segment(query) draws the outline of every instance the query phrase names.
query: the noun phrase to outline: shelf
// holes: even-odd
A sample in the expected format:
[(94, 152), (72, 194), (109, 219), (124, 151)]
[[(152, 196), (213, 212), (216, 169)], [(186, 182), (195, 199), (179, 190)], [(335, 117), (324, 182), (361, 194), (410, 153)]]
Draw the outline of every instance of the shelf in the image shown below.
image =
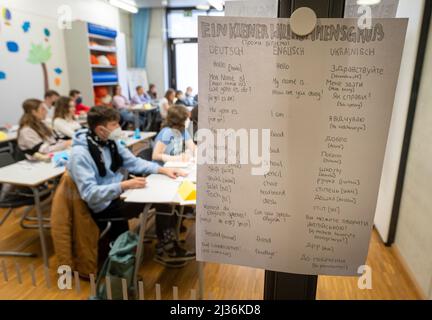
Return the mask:
[(108, 82), (104, 83), (93, 83), (94, 88), (95, 87), (102, 86), (114, 86), (120, 84), (117, 82)]
[(116, 53), (117, 50), (115, 48), (113, 49), (107, 48), (96, 46), (89, 46), (89, 48), (91, 51), (106, 52), (112, 53)]
[(118, 66), (113, 66), (97, 65), (91, 65), (92, 68), (99, 69), (116, 69), (117, 67)]
[(89, 38), (96, 39), (105, 40), (114, 41), (117, 39), (113, 38), (112, 38), (104, 36), (93, 34), (89, 34)]

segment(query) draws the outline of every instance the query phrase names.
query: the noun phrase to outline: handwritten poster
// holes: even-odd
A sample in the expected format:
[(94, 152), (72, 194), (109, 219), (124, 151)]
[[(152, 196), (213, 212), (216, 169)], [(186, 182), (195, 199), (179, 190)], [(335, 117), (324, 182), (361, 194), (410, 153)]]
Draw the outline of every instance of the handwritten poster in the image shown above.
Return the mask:
[[(384, 155), (408, 19), (373, 19), (372, 29), (358, 29), (356, 19), (319, 19), (316, 29), (306, 38), (299, 38), (291, 33), (289, 19), (212, 17), (199, 17), (199, 129), (217, 134), (221, 129), (232, 129), (230, 135), (238, 138), (234, 157), (250, 156), (249, 162), (225, 163), (210, 160), (219, 157), (219, 150), (224, 149), (228, 154), (234, 151), (216, 139), (203, 139), (200, 144), (201, 154), (206, 147), (214, 151), (199, 155), (197, 214), (197, 260), (242, 265), (276, 271), (303, 274), (356, 275), (359, 267), (365, 264), (371, 233)], [(263, 163), (256, 162), (252, 148), (261, 145), (260, 154), (268, 153), (270, 158), (262, 157)], [(265, 175), (251, 174), (259, 166), (265, 168)], [(269, 130), (270, 146), (265, 145), (265, 130)]]

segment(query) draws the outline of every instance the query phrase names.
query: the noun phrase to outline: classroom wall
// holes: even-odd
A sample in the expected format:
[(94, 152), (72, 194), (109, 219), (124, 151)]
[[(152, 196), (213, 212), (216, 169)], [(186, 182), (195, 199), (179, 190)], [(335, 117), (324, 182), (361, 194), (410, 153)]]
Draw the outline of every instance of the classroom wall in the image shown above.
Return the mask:
[(132, 15), (126, 11), (120, 10), (120, 29), (125, 35), (127, 59), (127, 65), (130, 67), (134, 66), (134, 56), (133, 45), (132, 24)]
[(432, 300), (432, 199), (431, 195), (432, 187), (432, 168), (431, 164), (432, 154), (432, 92), (431, 88), (432, 84), (432, 23), (431, 25), (420, 89), (417, 105), (414, 125), (409, 153), (397, 230), (395, 245), (426, 297)]
[(156, 84), (159, 96), (163, 96), (168, 85), (167, 46), (166, 36), (165, 32), (166, 28), (165, 19), (165, 9), (161, 8), (153, 8), (151, 12), (151, 20), (148, 45), (147, 54), (147, 76), (150, 83)]
[(399, 77), (398, 86), (396, 92), (391, 123), (386, 150), (375, 216), (375, 225), (383, 241), (387, 242), (392, 211), (398, 172), (407, 116), (416, 60), (418, 45), (423, 14), (424, 0), (400, 0), (397, 12), (396, 17), (401, 18), (409, 18), (408, 26)]
[[(44, 92), (44, 76), (41, 64), (33, 64), (28, 62), (31, 46), (33, 44), (42, 46), (41, 51), (50, 47), (51, 55), (46, 64), (50, 88), (58, 91), (62, 94), (67, 94), (69, 90), (68, 74), (64, 42), (63, 31), (58, 28), (58, 8), (63, 5), (70, 6), (73, 20), (78, 19), (99, 24), (120, 30), (120, 19), (119, 10), (102, 1), (96, 0), (46, 0), (42, 1), (26, 0), (0, 0), (0, 9), (7, 8), (11, 14), (11, 20), (6, 19), (1, 10), (0, 19), (0, 106), (2, 113), (0, 123), (17, 123), (22, 112), (21, 105), (26, 98), (32, 97), (42, 99)], [(6, 42), (14, 42), (18, 48), (11, 48), (16, 52), (12, 52), (6, 47)]]

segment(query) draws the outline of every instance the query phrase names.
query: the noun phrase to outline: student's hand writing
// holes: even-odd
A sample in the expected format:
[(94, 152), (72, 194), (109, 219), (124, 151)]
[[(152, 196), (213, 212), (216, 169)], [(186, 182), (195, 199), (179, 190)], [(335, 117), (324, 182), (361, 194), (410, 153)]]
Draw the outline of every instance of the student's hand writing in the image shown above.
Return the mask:
[(159, 171), (160, 174), (164, 174), (173, 179), (175, 179), (178, 177), (183, 177), (187, 176), (187, 173), (179, 169), (171, 168), (160, 168)]
[(136, 178), (124, 181), (121, 183), (121, 187), (123, 191), (124, 191), (132, 189), (138, 189), (145, 188), (147, 184), (146, 178), (140, 177), (138, 177)]

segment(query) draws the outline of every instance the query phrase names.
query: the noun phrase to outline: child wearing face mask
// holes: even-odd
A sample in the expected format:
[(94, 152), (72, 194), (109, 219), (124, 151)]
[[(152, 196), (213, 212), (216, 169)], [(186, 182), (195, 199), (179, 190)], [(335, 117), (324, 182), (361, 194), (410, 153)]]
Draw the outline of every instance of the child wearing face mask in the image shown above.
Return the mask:
[(78, 90), (74, 89), (69, 92), (69, 96), (75, 103), (75, 115), (79, 116), (80, 115), (88, 113), (90, 109), (90, 107), (83, 104), (83, 100), (81, 94), (82, 93)]
[(168, 111), (166, 119), (162, 129), (156, 138), (156, 142), (153, 153), (152, 159), (161, 164), (170, 161), (175, 161), (186, 162), (190, 161), (194, 154), (196, 149), (196, 147), (187, 129), (191, 123), (189, 117), (190, 115), (187, 109), (183, 106), (172, 106)]
[[(124, 181), (124, 172), (127, 171), (135, 175), (162, 174), (174, 179), (186, 174), (180, 170), (164, 168), (154, 163), (136, 157), (117, 140), (123, 136), (119, 125), (120, 115), (116, 109), (105, 107), (93, 107), (88, 114), (88, 129), (84, 129), (77, 132), (74, 137), (72, 151), (68, 166), (69, 172), (79, 191), (81, 197), (89, 207), (92, 217), (101, 230), (106, 227), (106, 219), (124, 218), (124, 221), (113, 221), (108, 236), (110, 240), (114, 240), (122, 233), (128, 230), (128, 219), (139, 216), (143, 209), (142, 205), (123, 202), (119, 196), (127, 190), (145, 188), (147, 183), (145, 178), (139, 177)], [(171, 267), (183, 267), (187, 261), (195, 259), (195, 254), (180, 247), (175, 236), (176, 217), (156, 215), (156, 229), (159, 242), (155, 260), (163, 265)]]
[(45, 124), (49, 126), (52, 121), (55, 109), (55, 104), (57, 100), (58, 100), (60, 96), (59, 93), (53, 90), (49, 90), (45, 93), (44, 97), (44, 101), (42, 101), (42, 106), (45, 108), (46, 112)]

